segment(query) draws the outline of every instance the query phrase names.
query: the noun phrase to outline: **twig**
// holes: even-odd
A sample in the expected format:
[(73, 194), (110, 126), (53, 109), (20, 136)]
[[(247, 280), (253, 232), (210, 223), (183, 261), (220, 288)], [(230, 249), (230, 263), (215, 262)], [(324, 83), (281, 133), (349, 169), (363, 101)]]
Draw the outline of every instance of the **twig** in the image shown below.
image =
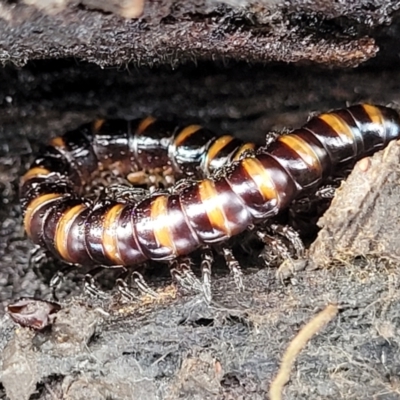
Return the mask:
[(282, 359), (281, 365), (278, 374), (271, 384), (269, 393), (270, 397), (270, 400), (282, 400), (282, 391), (284, 386), (289, 380), (291, 370), (294, 362), (297, 356), (306, 345), (311, 338), (323, 328), (337, 315), (338, 309), (337, 304), (330, 304), (305, 325), (289, 345)]

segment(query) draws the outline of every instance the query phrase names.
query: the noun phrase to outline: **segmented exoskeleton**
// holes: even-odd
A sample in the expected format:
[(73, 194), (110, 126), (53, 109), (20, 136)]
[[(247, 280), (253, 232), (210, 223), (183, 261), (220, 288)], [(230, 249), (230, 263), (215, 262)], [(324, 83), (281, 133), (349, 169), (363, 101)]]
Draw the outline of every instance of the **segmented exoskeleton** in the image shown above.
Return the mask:
[[(192, 126), (173, 134), (169, 126), (146, 118), (135, 129), (133, 123), (96, 121), (92, 129), (86, 128), (54, 139), (39, 155), (22, 179), (21, 196), (25, 228), (33, 242), (42, 246), (56, 257), (73, 264), (85, 264), (135, 266), (149, 259), (161, 261), (173, 260), (186, 255), (201, 247), (224, 243), (227, 239), (275, 216), (296, 198), (319, 187), (326, 177), (333, 174), (339, 165), (362, 157), (382, 148), (390, 141), (400, 137), (400, 120), (397, 111), (386, 107), (362, 104), (312, 117), (302, 128), (279, 137), (265, 149), (259, 148), (253, 156), (240, 157), (248, 148), (253, 149), (254, 145), (241, 143), (229, 136), (217, 138), (200, 127)], [(89, 204), (80, 196), (80, 190), (100, 166), (104, 169), (116, 164), (120, 172), (125, 174), (139, 165), (143, 168), (167, 165), (185, 176), (206, 176), (213, 170), (218, 173), (175, 189), (170, 193), (155, 194), (136, 203), (109, 201), (95, 205)]]

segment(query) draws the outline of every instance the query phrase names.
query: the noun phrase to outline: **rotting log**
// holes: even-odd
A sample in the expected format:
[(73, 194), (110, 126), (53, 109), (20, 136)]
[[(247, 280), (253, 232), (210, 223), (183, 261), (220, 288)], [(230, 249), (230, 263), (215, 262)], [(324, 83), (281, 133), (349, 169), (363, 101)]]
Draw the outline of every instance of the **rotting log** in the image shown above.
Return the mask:
[(400, 142), (391, 142), (387, 148), (370, 158), (364, 158), (357, 163), (352, 173), (337, 191), (330, 208), (317, 223), (321, 229), (316, 240), (311, 244), (310, 255), (316, 266), (325, 266), (337, 261), (344, 263), (351, 261), (356, 257), (373, 258), (381, 258), (396, 263), (400, 262), (400, 251), (397, 234), (399, 227), (400, 215), (399, 211), (400, 207)]
[[(379, 0), (369, 1), (320, 1), (316, 2), (298, 1), (233, 1), (229, 2), (215, 1), (136, 1), (57, 1), (28, 0), (8, 3), (4, 0), (0, 5), (0, 34), (1, 40), (0, 63), (11, 62), (20, 66), (30, 60), (73, 57), (77, 59), (93, 62), (101, 66), (134, 64), (139, 66), (165, 64), (176, 66), (188, 61), (213, 60), (242, 60), (248, 62), (268, 62), (273, 61), (296, 62), (313, 62), (330, 66), (354, 67), (376, 55), (379, 46), (376, 42), (382, 27), (389, 24), (400, 4), (396, 1)], [(127, 2), (136, 10), (137, 18), (124, 18), (120, 15), (127, 15)]]
[[(398, 264), (374, 258), (362, 259), (335, 267), (298, 272), (285, 282), (275, 278), (275, 269), (265, 268), (257, 258), (241, 255), (245, 270), (245, 292), (239, 294), (222, 264), (213, 279), (214, 302), (209, 308), (194, 294), (176, 293), (167, 274), (151, 285), (160, 292), (161, 301), (151, 303), (145, 299), (131, 304), (120, 303), (115, 299), (103, 303), (77, 297), (81, 290), (81, 275), (72, 272), (59, 291), (63, 308), (51, 331), (35, 334), (15, 326), (6, 315), (1, 324), (2, 373), (1, 380), (11, 399), (23, 399), (36, 390), (32, 398), (44, 399), (63, 395), (69, 399), (79, 399), (83, 392), (87, 398), (100, 399), (109, 394), (118, 399), (141, 398), (266, 398), (270, 383), (277, 373), (285, 349), (301, 328), (329, 303), (339, 304), (339, 316), (312, 339), (298, 356), (289, 382), (283, 390), (287, 399), (306, 399), (369, 398), (380, 392), (380, 400), (397, 398), (398, 340)], [(103, 70), (82, 63), (78, 68), (70, 62), (43, 62), (17, 71), (10, 67), (3, 71), (1, 130), (2, 140), (1, 173), (1, 298), (4, 305), (21, 296), (34, 295), (44, 298), (49, 295), (48, 280), (55, 269), (48, 265), (38, 274), (28, 266), (28, 254), (32, 246), (23, 236), (16, 192), (17, 179), (30, 157), (30, 151), (45, 139), (99, 115), (106, 116), (137, 117), (149, 113), (169, 117), (175, 114), (184, 120), (202, 122), (220, 132), (229, 130), (243, 137), (261, 139), (267, 129), (301, 125), (310, 111), (343, 106), (345, 102), (368, 101), (385, 104), (399, 101), (397, 70), (364, 69), (343, 71), (283, 67), (269, 68), (239, 64), (226, 68), (203, 64), (204, 68), (186, 67), (174, 72), (165, 70), (129, 71)], [(392, 189), (378, 188), (388, 206), (396, 194), (395, 181), (391, 181)], [(394, 166), (381, 159), (380, 170), (387, 173)], [(386, 235), (398, 237), (393, 225)], [(383, 215), (380, 223), (383, 228), (387, 225)], [(294, 78), (287, 80), (288, 70)]]
[[(115, 0), (111, 9), (92, 9), (90, 2), (56, 2), (61, 8), (51, 10), (40, 1), (2, 2), (0, 9), (1, 61), (8, 65), (0, 71), (0, 287), (0, 299), (3, 305), (22, 296), (49, 296), (48, 281), (57, 266), (50, 263), (38, 273), (27, 264), (32, 245), (24, 238), (17, 196), (17, 180), (41, 142), (97, 116), (135, 118), (149, 114), (205, 124), (218, 132), (230, 131), (243, 138), (262, 142), (266, 131), (300, 126), (311, 112), (327, 110), (362, 101), (400, 104), (399, 86), (397, 1), (363, 2), (230, 2), (145, 2), (138, 18), (128, 19)], [(81, 297), (81, 275), (72, 273), (58, 292), (63, 306), (51, 330), (38, 334), (16, 326), (4, 315), (0, 328), (1, 370), (1, 397), (38, 399), (63, 398), (170, 399), (265, 399), (286, 348), (302, 327), (330, 303), (338, 304), (339, 314), (299, 353), (284, 392), (286, 399), (376, 398), (382, 400), (398, 399), (399, 266), (391, 254), (398, 254), (395, 244), (398, 237), (397, 216), (396, 155), (384, 158), (381, 152), (373, 160), (371, 170), (379, 162), (379, 175), (372, 175), (368, 166), (364, 172), (356, 169), (339, 196), (324, 219), (325, 229), (335, 240), (318, 241), (311, 248), (312, 255), (331, 259), (342, 246), (347, 257), (319, 269), (296, 272), (285, 283), (276, 278), (274, 269), (263, 267), (260, 260), (242, 253), (246, 291), (238, 294), (223, 265), (216, 265), (218, 273), (213, 276), (213, 303), (208, 307), (198, 295), (177, 293), (167, 274), (151, 283), (161, 293), (159, 302), (144, 299), (127, 305), (113, 297), (101, 303)], [(350, 226), (342, 205), (354, 202), (352, 188), (362, 177), (364, 185), (358, 189), (374, 188), (378, 201), (377, 213), (355, 212)], [(387, 243), (384, 254), (365, 252), (365, 247), (348, 246), (338, 231), (368, 235), (370, 243)], [(303, 66), (249, 65), (238, 60), (257, 62), (277, 61), (298, 62)], [(316, 66), (355, 66), (378, 54), (376, 58), (360, 69), (327, 70)], [(362, 232), (367, 216), (374, 230)], [(102, 69), (78, 60), (114, 67)], [(224, 65), (209, 60), (233, 60)], [(150, 69), (145, 66), (160, 64), (167, 66)], [(181, 66), (173, 72), (169, 66)], [(314, 265), (323, 263), (314, 257)]]

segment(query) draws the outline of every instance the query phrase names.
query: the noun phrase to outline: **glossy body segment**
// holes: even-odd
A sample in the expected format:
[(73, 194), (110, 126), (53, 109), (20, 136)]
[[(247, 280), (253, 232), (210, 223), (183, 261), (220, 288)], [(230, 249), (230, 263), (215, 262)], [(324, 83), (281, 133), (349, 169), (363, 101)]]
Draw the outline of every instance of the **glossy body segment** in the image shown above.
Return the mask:
[[(84, 138), (73, 139), (73, 134), (54, 139), (43, 155), (39, 155), (23, 178), (21, 185), (21, 202), (25, 216), (25, 229), (33, 241), (43, 246), (54, 255), (70, 263), (133, 266), (148, 259), (161, 260), (172, 260), (205, 245), (220, 243), (256, 224), (276, 215), (304, 191), (315, 190), (340, 164), (358, 159), (385, 146), (389, 141), (400, 137), (400, 122), (398, 113), (389, 108), (363, 104), (313, 117), (303, 127), (279, 138), (266, 149), (259, 149), (255, 155), (242, 158), (237, 153), (252, 148), (252, 144), (244, 144), (227, 135), (217, 138), (205, 129), (194, 124), (181, 130), (167, 124), (160, 127), (155, 119), (149, 118), (137, 123), (130, 122), (125, 132), (123, 123), (101, 121), (94, 124), (91, 131), (84, 130)], [(120, 161), (124, 166), (129, 160), (130, 166), (168, 163), (178, 170), (190, 176), (201, 170), (204, 178), (173, 190), (171, 194), (155, 194), (136, 203), (105, 201), (92, 205), (80, 197), (79, 181), (86, 182), (99, 165), (103, 168)], [(208, 177), (209, 168), (220, 164), (228, 167)], [(87, 170), (82, 171), (85, 151), (88, 155)], [(113, 134), (112, 128), (118, 126), (117, 133)]]
[(97, 120), (90, 126), (80, 128), (92, 144), (99, 164), (104, 169), (114, 165), (122, 175), (137, 170), (153, 170), (159, 168), (171, 167), (176, 175), (191, 176), (199, 178), (206, 176), (218, 168), (238, 157), (244, 152), (257, 147), (252, 143), (245, 143), (229, 135), (218, 137), (212, 132), (197, 125), (192, 125), (182, 128), (171, 122), (159, 120), (152, 117), (148, 117), (142, 120), (127, 121), (121, 120)]

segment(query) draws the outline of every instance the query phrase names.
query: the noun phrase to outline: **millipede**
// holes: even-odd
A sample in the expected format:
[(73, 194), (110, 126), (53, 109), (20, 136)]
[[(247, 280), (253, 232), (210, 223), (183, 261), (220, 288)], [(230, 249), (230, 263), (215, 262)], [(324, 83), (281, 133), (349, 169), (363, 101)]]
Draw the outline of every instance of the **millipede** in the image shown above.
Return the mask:
[[(228, 239), (250, 229), (266, 242), (269, 236), (265, 232), (274, 217), (305, 193), (313, 192), (342, 165), (371, 154), (387, 145), (389, 141), (400, 137), (400, 120), (398, 112), (388, 107), (363, 104), (316, 115), (303, 126), (277, 138), (266, 147), (257, 147), (251, 143), (245, 143), (228, 135), (218, 137), (208, 130), (194, 124), (182, 129), (150, 117), (140, 121), (100, 120), (51, 140), (50, 144), (43, 148), (21, 181), (20, 194), (25, 229), (30, 239), (55, 257), (69, 264), (78, 265), (137, 267), (148, 260), (167, 261), (173, 266), (187, 265), (187, 256), (197, 249), (202, 249), (203, 287), (209, 293), (209, 277), (212, 260), (211, 249), (218, 248), (223, 254), (238, 286), (241, 286), (240, 268), (227, 244)], [(89, 183), (97, 171), (115, 168), (119, 174), (127, 175), (133, 171), (163, 169), (172, 175), (191, 179), (182, 184), (174, 185), (167, 191), (155, 192), (137, 201), (119, 201), (112, 199), (94, 202), (82, 195), (83, 187)], [(273, 229), (295, 243), (294, 247), (301, 250), (301, 242), (295, 231), (274, 225)]]

